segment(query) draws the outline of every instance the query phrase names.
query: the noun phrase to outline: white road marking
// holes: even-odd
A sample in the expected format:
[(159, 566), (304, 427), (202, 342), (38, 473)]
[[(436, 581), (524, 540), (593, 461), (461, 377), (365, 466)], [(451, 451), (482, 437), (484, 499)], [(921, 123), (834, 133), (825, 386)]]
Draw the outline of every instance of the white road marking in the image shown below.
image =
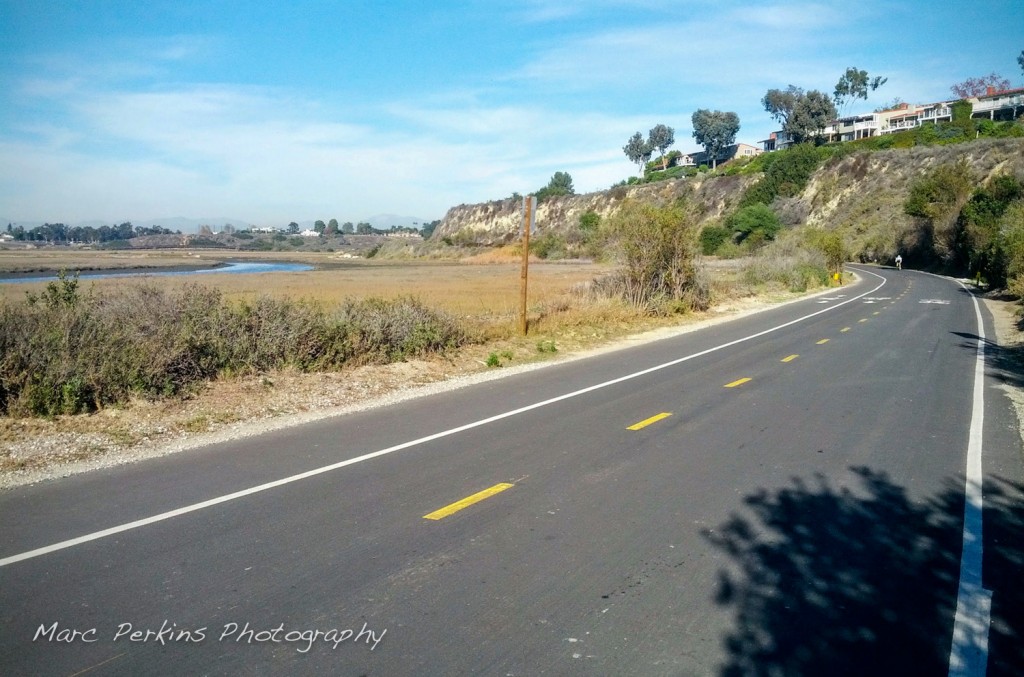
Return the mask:
[(919, 301), (919, 304), (928, 304), (947, 305), (951, 304), (949, 300), (935, 299), (923, 299)]
[(877, 277), (881, 280), (880, 284), (869, 291), (843, 302), (753, 334), (658, 365), (513, 410), (356, 457), (176, 509), (0, 559), (0, 567), (23, 561), (166, 520), (285, 485), (443, 438), (608, 387), (671, 367), (772, 333), (841, 307), (875, 292), (886, 284), (885, 278), (867, 270), (855, 269), (859, 272)]
[[(965, 476), (965, 507), (960, 575), (948, 674), (952, 677), (984, 677), (987, 668), (988, 646), (992, 593), (982, 587), (983, 537), (982, 528), (983, 494), (982, 490), (983, 474), (982, 460), (983, 446), (985, 331), (977, 297), (971, 293), (978, 329), (972, 408)], [(966, 286), (958, 282), (966, 291)]]

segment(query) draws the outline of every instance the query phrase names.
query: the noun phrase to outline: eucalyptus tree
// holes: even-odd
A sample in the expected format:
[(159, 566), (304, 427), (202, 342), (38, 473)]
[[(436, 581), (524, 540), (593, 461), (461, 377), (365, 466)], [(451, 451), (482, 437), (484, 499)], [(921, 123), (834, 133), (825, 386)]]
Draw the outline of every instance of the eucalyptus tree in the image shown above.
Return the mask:
[(712, 111), (704, 109), (700, 109), (692, 114), (693, 136), (698, 144), (704, 147), (706, 155), (710, 159), (713, 168), (717, 168), (717, 159), (723, 150), (734, 143), (736, 135), (740, 127), (739, 116), (734, 112)]

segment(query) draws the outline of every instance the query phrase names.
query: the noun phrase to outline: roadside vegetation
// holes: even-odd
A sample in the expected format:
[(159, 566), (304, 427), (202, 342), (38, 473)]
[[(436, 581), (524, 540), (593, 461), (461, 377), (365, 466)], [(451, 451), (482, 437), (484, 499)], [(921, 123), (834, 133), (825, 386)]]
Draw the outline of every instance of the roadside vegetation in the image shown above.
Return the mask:
[(0, 413), (16, 416), (75, 414), (123, 403), (133, 398), (184, 397), (205, 381), (223, 377), (285, 369), (303, 372), (337, 370), (347, 365), (390, 362), (426, 354), (448, 351), (466, 343), (470, 338), (455, 319), (412, 298), (351, 300), (331, 309), (307, 302), (261, 297), (251, 303), (230, 303), (216, 289), (192, 285), (170, 292), (148, 283), (125, 285), (102, 295), (80, 292), (78, 278), (61, 275), (58, 281), (49, 283), (42, 294), (31, 295), (22, 303), (3, 303), (0, 315)]

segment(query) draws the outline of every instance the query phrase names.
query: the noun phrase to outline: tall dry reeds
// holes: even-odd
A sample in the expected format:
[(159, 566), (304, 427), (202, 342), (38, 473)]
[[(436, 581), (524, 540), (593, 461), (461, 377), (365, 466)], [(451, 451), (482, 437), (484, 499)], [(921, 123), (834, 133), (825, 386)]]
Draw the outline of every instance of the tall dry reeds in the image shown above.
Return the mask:
[(330, 309), (308, 302), (262, 298), (250, 303), (228, 303), (218, 290), (195, 285), (168, 291), (146, 283), (128, 285), (102, 295), (80, 293), (76, 279), (63, 276), (42, 294), (22, 302), (0, 304), (0, 413), (20, 416), (70, 414), (98, 409), (139, 395), (151, 398), (181, 395), (203, 381), (226, 375), (292, 368), (304, 371), (337, 369), (352, 363), (383, 363), (453, 348), (468, 341), (467, 332), (449, 315), (426, 307), (415, 298), (352, 300)]

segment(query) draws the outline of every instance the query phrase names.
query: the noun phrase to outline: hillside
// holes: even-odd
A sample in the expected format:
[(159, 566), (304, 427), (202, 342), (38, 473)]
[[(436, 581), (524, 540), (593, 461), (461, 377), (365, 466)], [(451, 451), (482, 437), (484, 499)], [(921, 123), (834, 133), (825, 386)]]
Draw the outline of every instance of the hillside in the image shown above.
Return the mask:
[[(903, 212), (903, 206), (913, 182), (934, 167), (965, 159), (978, 186), (999, 174), (1012, 174), (1024, 180), (1024, 138), (984, 139), (960, 144), (877, 151), (850, 149), (820, 166), (802, 191), (792, 198), (777, 198), (771, 206), (786, 225), (828, 229), (840, 232), (852, 257), (864, 260), (886, 259), (915, 239), (921, 224)], [(760, 180), (760, 174), (708, 175), (634, 186), (618, 186), (606, 191), (548, 199), (538, 207), (537, 227), (561, 233), (578, 227), (580, 217), (590, 210), (606, 218), (627, 198), (664, 203), (684, 196), (695, 208), (703, 225), (714, 224), (735, 210), (746, 188)], [(461, 205), (451, 208), (435, 231), (432, 239), (447, 239), (453, 243), (495, 245), (517, 239), (521, 223), (520, 201), (511, 198), (474, 205)]]

